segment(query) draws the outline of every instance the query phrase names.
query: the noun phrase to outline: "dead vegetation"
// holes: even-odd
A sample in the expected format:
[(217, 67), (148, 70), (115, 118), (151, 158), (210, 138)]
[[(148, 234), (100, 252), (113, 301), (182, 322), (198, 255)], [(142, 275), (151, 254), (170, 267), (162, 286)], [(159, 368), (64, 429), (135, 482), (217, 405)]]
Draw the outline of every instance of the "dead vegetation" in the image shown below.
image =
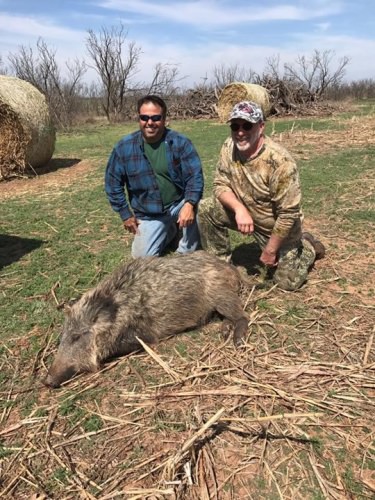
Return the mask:
[(264, 117), (268, 116), (271, 108), (270, 95), (266, 88), (260, 85), (240, 82), (234, 82), (225, 86), (220, 94), (218, 102), (217, 111), (219, 118), (221, 122), (226, 122), (233, 107), (238, 102), (247, 100), (256, 102), (262, 109)]
[(172, 96), (168, 99), (169, 116), (174, 119), (186, 119), (190, 118), (199, 119), (218, 119), (225, 122), (234, 104), (242, 100), (253, 100), (262, 106), (265, 116), (278, 117), (329, 116), (334, 114), (342, 106), (338, 103), (334, 103), (309, 95), (304, 88), (289, 86), (285, 81), (263, 81), (260, 85), (241, 82), (233, 82), (227, 85), (222, 89), (201, 87), (191, 90), (182, 95)]
[(351, 148), (361, 148), (375, 145), (375, 117), (369, 116), (365, 118), (355, 117), (350, 120), (344, 121), (331, 118), (332, 123), (339, 126), (334, 127), (330, 130), (316, 130), (312, 127), (308, 130), (300, 128), (297, 121), (290, 120), (290, 126), (288, 131), (280, 133), (275, 132), (275, 127), (276, 121), (273, 121), (273, 128), (270, 133), (273, 139), (283, 144), (294, 155), (301, 156), (306, 160), (309, 156), (309, 148), (313, 153), (318, 147), (320, 153), (336, 150), (347, 147), (349, 143)]
[(188, 91), (183, 95), (179, 96), (170, 100), (169, 105), (168, 113), (171, 118), (178, 119), (186, 119), (190, 118), (199, 119), (210, 119), (217, 116), (217, 94), (214, 90), (203, 88), (192, 89)]
[[(311, 276), (309, 284), (297, 296), (274, 289), (246, 289), (242, 298), (250, 315), (248, 344), (243, 350), (235, 351), (230, 342), (218, 339), (219, 324), (213, 323), (198, 334), (184, 335), (107, 365), (101, 373), (81, 376), (61, 390), (53, 392), (41, 387), (39, 379), (46, 369), (52, 351), (51, 332), (31, 331), (28, 338), (9, 341), (5, 361), (13, 370), (13, 378), (2, 393), (3, 405), (0, 436), (2, 441), (1, 498), (53, 498), (153, 498), (205, 499), (276, 498), (371, 498), (375, 490), (373, 432), (375, 373), (373, 307), (361, 291), (344, 290), (338, 285), (343, 276), (347, 277), (346, 260), (340, 251), (330, 255)], [(19, 351), (28, 348), (32, 336), (43, 336), (42, 346), (26, 370), (35, 376), (30, 388), (21, 383)], [(17, 410), (18, 403), (33, 394), (35, 410), (25, 418)]]
[[(343, 214), (337, 213), (334, 220), (322, 216), (314, 221), (307, 220), (307, 229), (316, 229), (328, 249), (326, 258), (316, 264), (305, 287), (298, 292), (290, 293), (263, 285), (259, 276), (254, 277), (254, 286), (243, 290), (243, 303), (250, 316), (248, 342), (244, 349), (235, 351), (230, 340), (219, 338), (219, 324), (214, 322), (199, 331), (170, 339), (141, 353), (107, 363), (101, 373), (80, 376), (59, 390), (51, 391), (40, 385), (55, 350), (53, 323), (48, 329), (34, 328), (27, 337), (10, 339), (0, 352), (0, 365), (2, 374), (0, 425), (0, 498), (13, 499), (157, 499), (200, 500), (285, 499), (371, 499), (375, 493), (375, 470), (374, 426), (375, 402), (374, 255), (373, 224), (361, 224), (360, 239), (349, 225), (346, 230), (336, 229), (336, 223)], [(354, 148), (374, 144), (374, 119), (353, 121), (342, 131), (301, 131), (291, 122), (290, 132), (275, 136), (296, 154), (308, 155), (307, 144), (328, 152), (336, 149), (350, 138)], [(373, 177), (355, 179), (348, 204), (358, 203), (373, 193)], [(46, 300), (59, 305), (56, 290), (52, 288)], [(4, 289), (12, 286), (14, 276), (2, 277)]]
[(0, 75), (0, 181), (18, 175), (22, 175), (27, 167), (36, 168), (44, 165), (51, 159), (55, 144), (55, 132), (50, 120), (49, 110), (44, 96), (34, 86), (27, 82), (15, 77)]

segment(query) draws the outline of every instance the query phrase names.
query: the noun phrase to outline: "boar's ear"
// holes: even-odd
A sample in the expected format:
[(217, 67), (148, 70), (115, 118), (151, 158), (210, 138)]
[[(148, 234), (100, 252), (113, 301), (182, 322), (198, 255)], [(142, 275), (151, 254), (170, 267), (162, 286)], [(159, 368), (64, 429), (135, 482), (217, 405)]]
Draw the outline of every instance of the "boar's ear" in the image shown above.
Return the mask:
[(67, 305), (69, 304), (64, 304), (63, 309), (63, 310), (65, 314), (65, 315), (70, 316), (71, 314), (71, 306)]
[(78, 298), (74, 298), (76, 299), (72, 299), (67, 302), (64, 302), (61, 306), (63, 309), (64, 313), (65, 313), (68, 315), (72, 314), (71, 313), (71, 309), (74, 304), (80, 299)]
[(114, 321), (117, 313), (118, 305), (114, 300), (113, 297), (102, 293), (97, 293), (93, 299), (91, 306), (92, 320), (94, 324), (99, 320), (110, 321), (110, 322)]

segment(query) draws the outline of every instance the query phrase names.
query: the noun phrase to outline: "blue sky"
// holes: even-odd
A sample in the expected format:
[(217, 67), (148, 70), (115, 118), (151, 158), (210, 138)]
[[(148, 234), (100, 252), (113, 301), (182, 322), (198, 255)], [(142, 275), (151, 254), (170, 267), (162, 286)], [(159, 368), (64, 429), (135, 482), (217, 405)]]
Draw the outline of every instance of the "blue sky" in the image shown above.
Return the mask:
[(0, 54), (5, 64), (9, 52), (17, 52), (21, 45), (35, 47), (38, 37), (42, 37), (55, 52), (60, 63), (79, 57), (88, 60), (85, 44), (88, 29), (98, 31), (104, 26), (109, 28), (122, 22), (128, 31), (128, 40), (136, 43), (142, 50), (137, 78), (143, 80), (150, 79), (155, 63), (178, 64), (180, 77), (186, 77), (183, 84), (187, 86), (202, 82), (203, 78), (212, 76), (212, 70), (216, 66), (237, 64), (241, 67), (259, 72), (264, 69), (267, 59), (278, 56), (281, 62), (293, 63), (298, 55), (311, 55), (315, 49), (321, 51), (330, 50), (335, 52), (336, 61), (345, 56), (350, 58), (346, 78), (352, 80), (375, 77), (375, 0), (264, 0), (256, 2), (249, 0), (77, 0), (0, 0)]

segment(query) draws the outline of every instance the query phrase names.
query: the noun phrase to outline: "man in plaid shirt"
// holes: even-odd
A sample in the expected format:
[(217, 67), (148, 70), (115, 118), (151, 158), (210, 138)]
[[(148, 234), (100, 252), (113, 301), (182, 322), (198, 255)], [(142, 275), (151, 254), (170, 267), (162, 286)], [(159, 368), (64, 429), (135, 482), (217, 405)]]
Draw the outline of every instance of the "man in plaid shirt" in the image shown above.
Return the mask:
[(196, 216), (198, 204), (202, 197), (204, 184), (201, 162), (197, 152), (189, 139), (181, 134), (166, 127), (167, 108), (163, 99), (154, 95), (148, 95), (138, 100), (139, 130), (124, 137), (115, 145), (108, 162), (105, 175), (105, 189), (110, 203), (114, 211), (119, 213), (126, 231), (134, 234), (132, 253), (133, 257), (142, 257), (148, 255), (161, 255), (167, 246), (181, 233), (178, 244), (177, 253), (189, 253), (198, 249), (200, 242)]

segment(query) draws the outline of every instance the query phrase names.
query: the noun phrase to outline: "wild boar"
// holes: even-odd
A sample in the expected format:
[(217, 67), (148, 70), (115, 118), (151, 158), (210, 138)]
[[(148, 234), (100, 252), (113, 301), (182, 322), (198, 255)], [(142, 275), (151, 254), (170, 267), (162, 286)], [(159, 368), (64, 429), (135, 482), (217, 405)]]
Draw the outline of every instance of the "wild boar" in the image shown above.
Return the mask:
[(126, 354), (141, 348), (136, 336), (147, 343), (154, 343), (163, 338), (186, 331), (207, 323), (215, 312), (224, 319), (226, 323), (231, 322), (234, 328), (233, 338), (236, 346), (240, 345), (247, 333), (248, 319), (241, 305), (239, 293), (242, 278), (235, 267), (203, 251), (199, 251), (184, 256), (139, 258), (122, 265), (92, 289), (88, 291), (68, 309), (63, 327), (60, 344), (55, 358), (44, 382), (46, 386), (57, 387), (77, 373), (97, 371), (103, 361), (109, 358)]

